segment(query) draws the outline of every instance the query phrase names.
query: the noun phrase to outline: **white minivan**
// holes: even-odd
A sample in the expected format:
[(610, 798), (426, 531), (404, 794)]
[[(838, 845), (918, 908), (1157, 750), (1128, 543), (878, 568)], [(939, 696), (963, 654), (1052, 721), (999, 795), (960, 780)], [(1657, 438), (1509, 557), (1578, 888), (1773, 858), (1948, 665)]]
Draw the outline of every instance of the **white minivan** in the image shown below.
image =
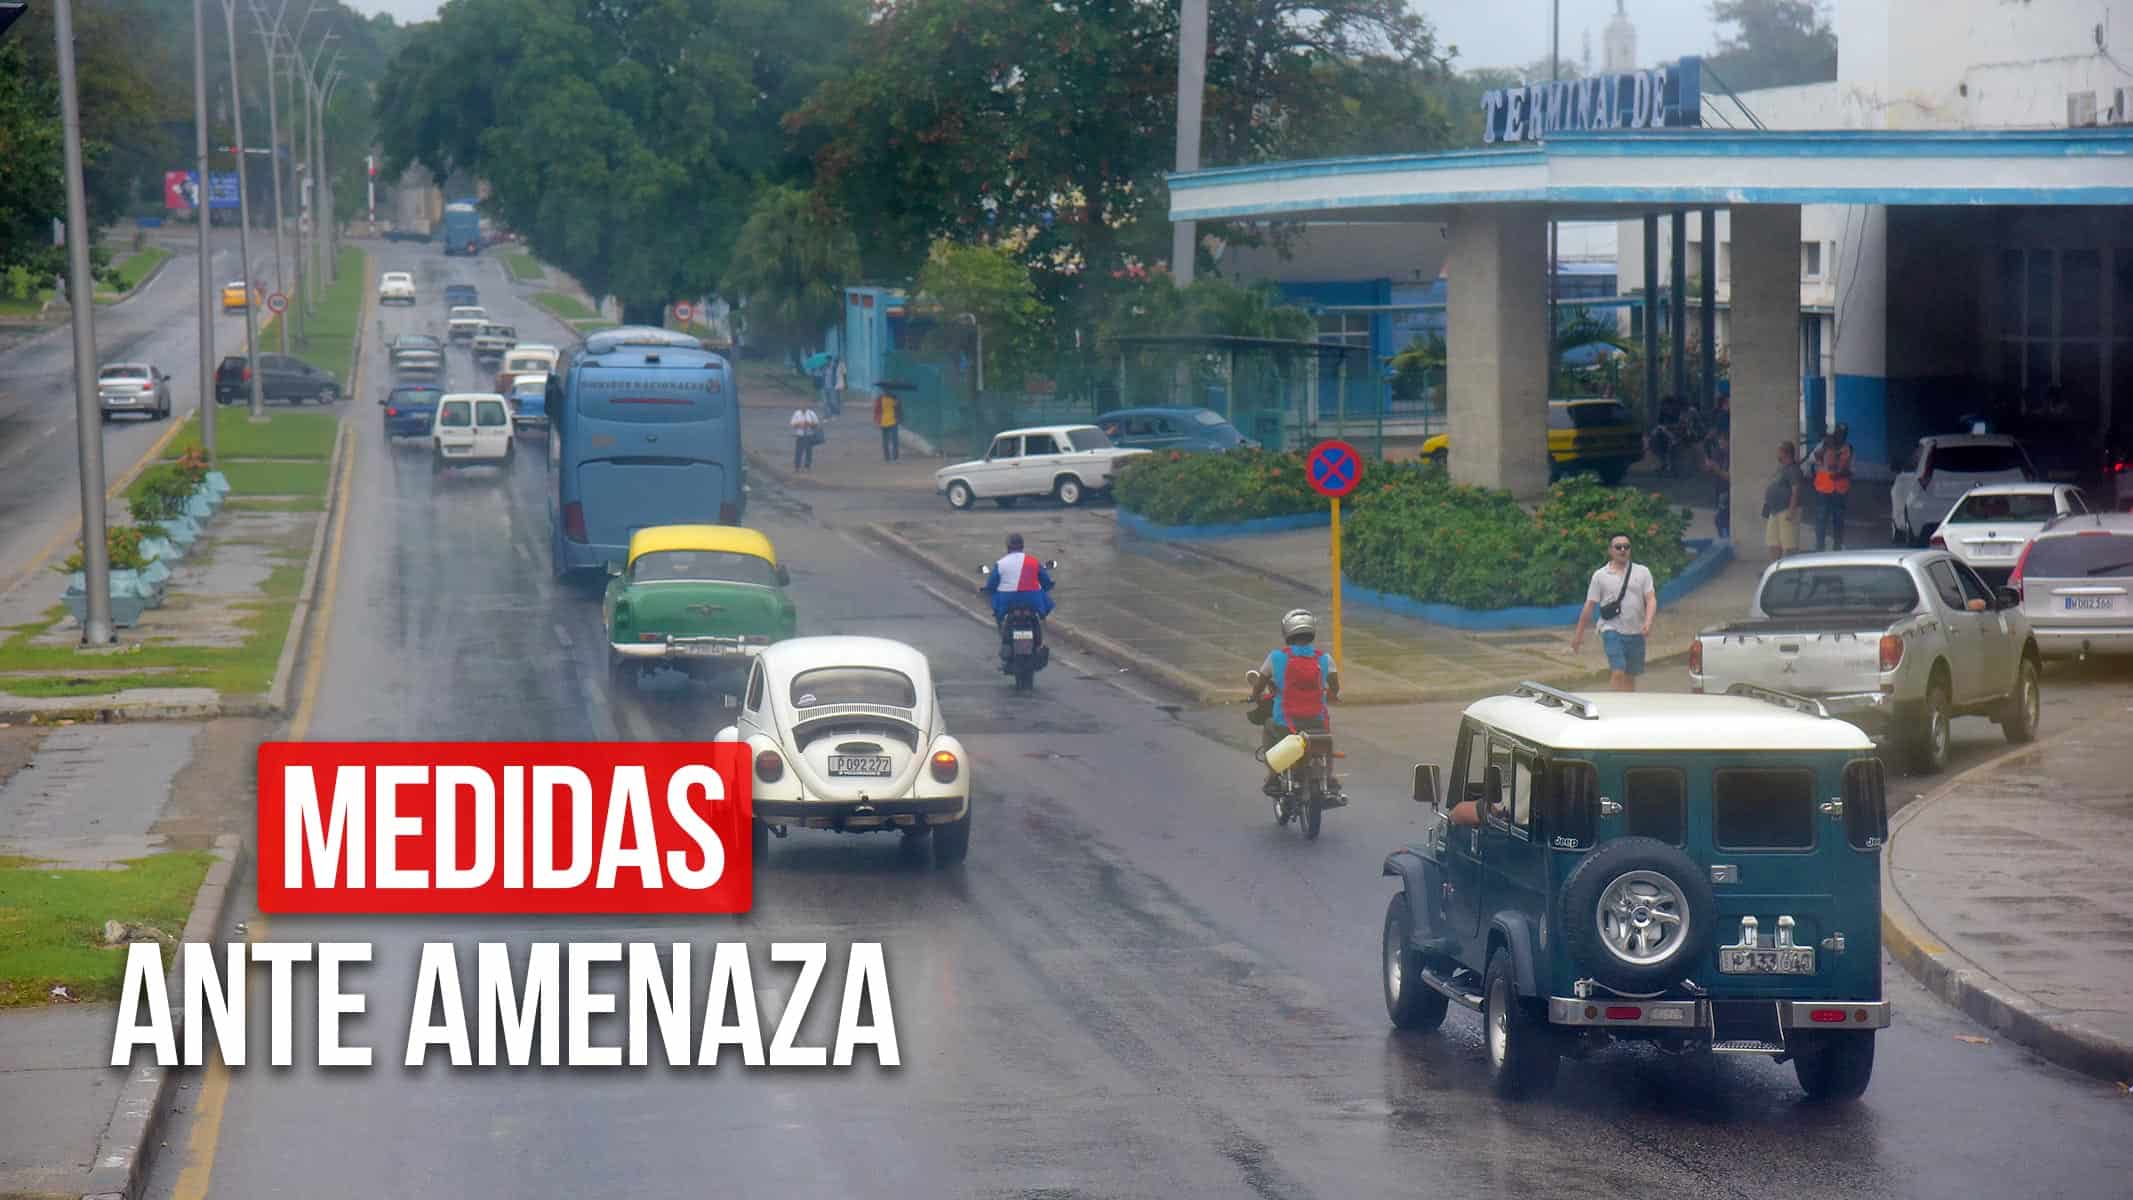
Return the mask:
[(433, 455), (432, 464), (433, 473), (467, 465), (499, 465), (509, 468), (514, 460), (513, 425), (505, 397), (494, 394), (447, 394), (439, 400), (432, 426)]

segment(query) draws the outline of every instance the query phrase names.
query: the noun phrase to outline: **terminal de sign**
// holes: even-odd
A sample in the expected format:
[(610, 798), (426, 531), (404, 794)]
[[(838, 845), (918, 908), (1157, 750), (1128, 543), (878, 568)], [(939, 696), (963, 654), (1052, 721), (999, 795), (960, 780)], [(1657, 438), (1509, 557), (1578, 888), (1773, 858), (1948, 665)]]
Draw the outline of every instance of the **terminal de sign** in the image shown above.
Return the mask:
[(1640, 71), (1558, 82), (1540, 82), (1486, 92), (1482, 99), (1484, 144), (1540, 141), (1555, 132), (1700, 127), (1701, 59), (1689, 56), (1672, 65)]

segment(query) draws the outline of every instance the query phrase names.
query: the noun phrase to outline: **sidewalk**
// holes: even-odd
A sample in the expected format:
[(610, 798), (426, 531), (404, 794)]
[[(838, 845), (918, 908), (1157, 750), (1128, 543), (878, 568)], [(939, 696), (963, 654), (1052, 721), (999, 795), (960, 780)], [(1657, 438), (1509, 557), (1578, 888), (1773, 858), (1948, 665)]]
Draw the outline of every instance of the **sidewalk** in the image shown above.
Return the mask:
[[(1328, 533), (1312, 530), (1187, 545), (1141, 538), (1120, 530), (1110, 509), (1029, 509), (997, 514), (979, 511), (932, 520), (879, 523), (869, 533), (933, 570), (952, 588), (976, 587), (975, 567), (999, 557), (1006, 532), (1021, 532), (1033, 554), (1058, 560), (1055, 628), (1098, 654), (1207, 705), (1244, 698), (1244, 677), (1276, 643), (1279, 615), (1293, 607), (1311, 607), (1325, 618), (1330, 597)], [(1570, 627), (1475, 635), (1361, 605), (1344, 607), (1341, 663), (1344, 701), (1356, 704), (1396, 704), (1477, 695), (1523, 679), (1576, 684), (1605, 678), (1606, 664), (1597, 636), (1589, 636), (1581, 654), (1570, 652)], [(1685, 655), (1693, 631), (1743, 612), (1763, 564), (1736, 562), (1679, 607), (1663, 609), (1652, 633), (1654, 663)]]
[[(808, 380), (778, 366), (763, 366), (747, 364), (742, 385), (742, 434), (750, 468), (797, 492), (821, 488), (836, 490), (903, 489), (932, 494), (934, 472), (947, 463), (934, 454), (931, 446), (908, 430), (902, 432), (899, 461), (884, 462), (879, 428), (872, 424), (872, 403), (847, 402), (840, 416), (830, 417)], [(792, 467), (793, 439), (788, 422), (795, 407), (809, 406), (825, 417), (825, 442), (814, 448), (812, 471), (796, 472)]]
[(2133, 748), (2125, 741), (2125, 715), (2113, 713), (1957, 777), (1895, 816), (1885, 858), (1885, 940), (1891, 955), (1931, 990), (1989, 1028), (2069, 1069), (2124, 1083), (2133, 1077), (2133, 896), (2125, 887), (2128, 864), (2133, 862), (2133, 796), (2124, 782), (2133, 772)]

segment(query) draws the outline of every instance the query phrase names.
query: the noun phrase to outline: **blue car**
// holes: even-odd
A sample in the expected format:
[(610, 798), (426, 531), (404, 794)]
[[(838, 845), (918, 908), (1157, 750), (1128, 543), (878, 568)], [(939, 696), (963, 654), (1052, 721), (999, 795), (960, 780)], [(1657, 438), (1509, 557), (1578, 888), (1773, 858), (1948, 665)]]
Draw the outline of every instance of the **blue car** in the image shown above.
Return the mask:
[(380, 403), (384, 410), (384, 432), (388, 441), (395, 437), (426, 437), (430, 434), (437, 404), (445, 392), (441, 386), (421, 384), (395, 386)]
[(1096, 421), (1114, 444), (1123, 447), (1156, 451), (1217, 452), (1253, 444), (1219, 413), (1205, 407), (1148, 407), (1115, 410), (1101, 414)]
[(546, 402), (547, 375), (535, 377), (524, 377), (512, 387), (508, 397), (511, 402), (514, 428), (521, 431), (531, 428), (546, 428), (549, 423)]

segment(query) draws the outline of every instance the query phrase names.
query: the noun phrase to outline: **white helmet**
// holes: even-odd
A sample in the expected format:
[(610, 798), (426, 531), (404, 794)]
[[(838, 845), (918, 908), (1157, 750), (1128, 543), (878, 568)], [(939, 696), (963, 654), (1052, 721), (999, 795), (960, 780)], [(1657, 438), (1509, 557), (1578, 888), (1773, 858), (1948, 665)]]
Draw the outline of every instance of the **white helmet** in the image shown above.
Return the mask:
[(1307, 610), (1299, 608), (1286, 613), (1281, 621), (1281, 632), (1285, 641), (1301, 635), (1316, 636), (1316, 621), (1312, 613)]

